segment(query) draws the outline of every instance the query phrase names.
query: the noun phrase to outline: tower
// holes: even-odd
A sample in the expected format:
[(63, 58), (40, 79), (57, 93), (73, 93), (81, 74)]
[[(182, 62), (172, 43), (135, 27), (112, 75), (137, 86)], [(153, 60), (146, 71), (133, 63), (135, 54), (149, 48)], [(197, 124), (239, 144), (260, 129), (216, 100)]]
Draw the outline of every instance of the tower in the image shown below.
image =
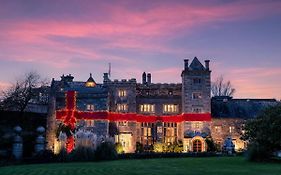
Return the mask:
[(195, 57), (189, 66), (188, 61), (188, 59), (184, 60), (184, 69), (181, 74), (182, 78), (182, 112), (185, 113), (210, 113), (211, 111), (211, 100), (210, 96), (211, 86), (211, 72), (209, 69), (209, 60), (205, 60), (205, 66), (203, 66), (199, 60)]

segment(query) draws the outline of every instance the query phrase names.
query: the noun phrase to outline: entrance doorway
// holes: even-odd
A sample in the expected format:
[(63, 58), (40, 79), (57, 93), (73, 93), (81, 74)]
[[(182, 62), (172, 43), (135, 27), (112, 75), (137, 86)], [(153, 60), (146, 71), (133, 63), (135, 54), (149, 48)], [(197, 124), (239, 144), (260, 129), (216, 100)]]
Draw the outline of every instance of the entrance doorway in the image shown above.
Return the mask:
[(198, 139), (197, 139), (193, 141), (193, 152), (202, 152), (202, 141), (201, 141)]

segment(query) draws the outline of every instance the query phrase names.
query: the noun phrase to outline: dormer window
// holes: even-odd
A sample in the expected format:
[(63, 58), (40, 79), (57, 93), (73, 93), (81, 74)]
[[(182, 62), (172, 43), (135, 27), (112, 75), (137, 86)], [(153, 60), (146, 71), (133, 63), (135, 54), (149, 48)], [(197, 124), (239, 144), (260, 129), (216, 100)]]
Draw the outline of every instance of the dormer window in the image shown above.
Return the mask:
[(85, 84), (86, 87), (95, 87), (96, 85), (96, 83), (92, 77), (92, 75), (90, 72), (90, 77), (89, 78)]

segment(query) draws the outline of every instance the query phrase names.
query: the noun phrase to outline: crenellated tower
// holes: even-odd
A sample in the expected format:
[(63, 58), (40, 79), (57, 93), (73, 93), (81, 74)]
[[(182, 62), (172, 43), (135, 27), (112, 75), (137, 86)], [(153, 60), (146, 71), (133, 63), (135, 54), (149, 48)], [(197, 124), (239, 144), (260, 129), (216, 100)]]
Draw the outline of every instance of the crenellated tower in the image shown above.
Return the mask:
[(210, 95), (211, 91), (211, 72), (209, 68), (209, 60), (205, 60), (205, 66), (203, 66), (196, 56), (191, 63), (189, 66), (188, 59), (184, 59), (184, 70), (183, 70), (181, 75), (182, 79), (182, 112), (185, 113), (210, 113), (211, 111), (211, 99)]

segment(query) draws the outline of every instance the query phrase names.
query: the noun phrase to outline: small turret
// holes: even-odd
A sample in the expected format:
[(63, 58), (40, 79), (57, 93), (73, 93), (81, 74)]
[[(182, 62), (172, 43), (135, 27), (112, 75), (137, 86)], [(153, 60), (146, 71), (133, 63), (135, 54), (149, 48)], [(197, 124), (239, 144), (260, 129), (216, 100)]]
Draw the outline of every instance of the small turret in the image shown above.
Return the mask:
[(146, 74), (147, 73), (143, 72), (142, 77), (142, 84), (146, 84), (147, 82), (146, 80), (147, 76), (146, 78)]
[(152, 79), (150, 78), (152, 78), (151, 73), (148, 73), (147, 76), (147, 84), (151, 84), (152, 83)]
[(85, 82), (86, 87), (92, 87), (96, 86), (96, 83), (92, 77), (92, 75), (90, 72), (90, 76), (86, 83)]

